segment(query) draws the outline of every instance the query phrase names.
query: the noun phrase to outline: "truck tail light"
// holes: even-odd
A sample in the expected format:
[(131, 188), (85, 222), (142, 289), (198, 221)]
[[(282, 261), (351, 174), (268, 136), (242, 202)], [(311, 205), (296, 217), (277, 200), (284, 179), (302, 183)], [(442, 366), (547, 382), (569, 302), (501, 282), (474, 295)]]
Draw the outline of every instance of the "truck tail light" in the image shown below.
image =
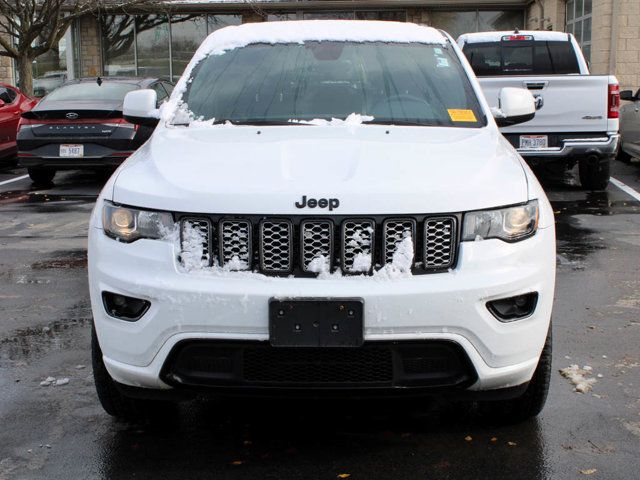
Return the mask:
[(619, 118), (620, 102), (620, 88), (618, 84), (608, 84), (608, 119), (615, 119)]

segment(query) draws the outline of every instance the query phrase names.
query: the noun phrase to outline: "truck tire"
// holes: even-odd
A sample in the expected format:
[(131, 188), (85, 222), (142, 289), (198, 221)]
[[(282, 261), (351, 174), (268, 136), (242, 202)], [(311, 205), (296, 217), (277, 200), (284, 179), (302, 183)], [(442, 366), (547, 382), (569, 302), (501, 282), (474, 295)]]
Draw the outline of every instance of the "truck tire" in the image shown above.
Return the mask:
[(520, 422), (536, 416), (541, 412), (546, 402), (549, 389), (552, 371), (552, 326), (550, 325), (547, 337), (538, 364), (531, 380), (525, 392), (519, 397), (513, 399), (481, 402), (479, 409), (481, 413), (499, 422), (508, 424)]
[(158, 420), (168, 421), (176, 412), (176, 403), (145, 399), (131, 398), (123, 395), (108, 372), (103, 361), (102, 354), (94, 327), (92, 327), (91, 349), (93, 374), (97, 395), (104, 410), (110, 415), (118, 419), (134, 423), (152, 422)]
[(581, 184), (584, 189), (595, 191), (596, 190), (605, 190), (608, 184), (610, 177), (610, 158), (607, 157), (600, 159), (592, 157), (587, 157), (579, 160), (579, 175)]
[(51, 183), (56, 173), (57, 170), (43, 167), (28, 167), (28, 174), (34, 184), (39, 185), (47, 185)]

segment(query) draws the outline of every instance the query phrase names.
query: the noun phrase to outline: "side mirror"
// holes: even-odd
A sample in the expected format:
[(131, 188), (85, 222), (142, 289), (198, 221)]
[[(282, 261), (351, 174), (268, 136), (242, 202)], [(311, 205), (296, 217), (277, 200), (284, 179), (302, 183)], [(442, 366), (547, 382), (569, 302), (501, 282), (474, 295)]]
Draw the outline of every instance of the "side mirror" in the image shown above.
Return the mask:
[(631, 90), (624, 90), (620, 92), (620, 99), (626, 101), (634, 101), (638, 99), (636, 95), (635, 96)]
[(123, 116), (125, 120), (131, 123), (144, 126), (150, 126), (155, 127), (159, 121), (159, 112), (157, 108), (157, 92), (151, 89), (134, 90), (126, 94), (123, 105)]
[(504, 87), (499, 94), (499, 108), (493, 111), (494, 117), (496, 122), (499, 127), (511, 126), (529, 121), (534, 118), (536, 110), (535, 101), (534, 97), (528, 90), (520, 88)]

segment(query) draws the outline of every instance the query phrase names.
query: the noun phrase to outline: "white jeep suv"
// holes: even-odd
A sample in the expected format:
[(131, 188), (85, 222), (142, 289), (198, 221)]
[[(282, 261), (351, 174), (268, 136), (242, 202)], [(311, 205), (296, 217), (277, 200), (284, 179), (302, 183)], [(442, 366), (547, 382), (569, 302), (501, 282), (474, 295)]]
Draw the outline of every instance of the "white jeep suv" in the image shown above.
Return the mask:
[(158, 124), (150, 140), (123, 164), (104, 187), (92, 216), (89, 240), (89, 280), (94, 321), (93, 356), (96, 390), (107, 413), (132, 419), (157, 405), (203, 393), (384, 394), (446, 395), (477, 400), (522, 419), (537, 414), (544, 405), (550, 377), (550, 323), (555, 281), (555, 240), (553, 212), (540, 184), (497, 127), (533, 118), (534, 98), (526, 90), (507, 88), (500, 93), (500, 109), (490, 110), (466, 58), (448, 35), (432, 28), (391, 22), (311, 21), (243, 25), (224, 28), (210, 35), (196, 53), (167, 103), (158, 112), (153, 90), (130, 92), (124, 103), (124, 117), (138, 124)]

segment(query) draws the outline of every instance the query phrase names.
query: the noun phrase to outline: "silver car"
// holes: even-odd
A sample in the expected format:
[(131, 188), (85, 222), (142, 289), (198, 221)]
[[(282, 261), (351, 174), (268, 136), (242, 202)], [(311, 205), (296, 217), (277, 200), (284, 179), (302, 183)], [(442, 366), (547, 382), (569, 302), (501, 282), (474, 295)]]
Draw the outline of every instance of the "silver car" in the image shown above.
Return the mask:
[(620, 112), (620, 122), (621, 144), (618, 156), (618, 159), (626, 163), (630, 162), (632, 158), (640, 158), (640, 88), (635, 94), (630, 90), (621, 91), (621, 99), (630, 102), (621, 107)]

